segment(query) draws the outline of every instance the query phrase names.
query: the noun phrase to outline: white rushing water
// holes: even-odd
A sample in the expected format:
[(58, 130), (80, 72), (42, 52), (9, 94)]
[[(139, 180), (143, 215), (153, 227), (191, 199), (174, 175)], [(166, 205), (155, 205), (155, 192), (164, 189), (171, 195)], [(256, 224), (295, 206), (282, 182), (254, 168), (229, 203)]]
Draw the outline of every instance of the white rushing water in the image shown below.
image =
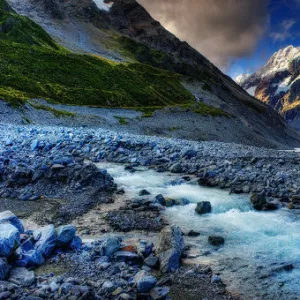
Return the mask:
[[(199, 231), (201, 235), (196, 238), (186, 238), (187, 242), (200, 255), (194, 262), (210, 264), (215, 272), (220, 272), (222, 278), (230, 290), (239, 293), (243, 299), (300, 299), (300, 220), (298, 216), (282, 209), (274, 212), (258, 212), (253, 210), (247, 195), (229, 195), (228, 191), (201, 187), (195, 183), (186, 182), (179, 177), (166, 173), (158, 173), (152, 170), (141, 168), (135, 173), (126, 172), (123, 165), (111, 164), (99, 164), (99, 167), (107, 169), (114, 178), (119, 187), (124, 187), (128, 198), (138, 197), (138, 192), (142, 189), (146, 189), (151, 193), (151, 197), (161, 194), (166, 197), (177, 199), (187, 199), (192, 203), (185, 206), (178, 206), (166, 209), (164, 213), (169, 222), (180, 226), (184, 231), (191, 230)], [(195, 213), (196, 203), (200, 201), (210, 201), (213, 209), (211, 214), (201, 216)], [(212, 247), (208, 243), (208, 235), (217, 235), (225, 238), (225, 246), (218, 248)], [(282, 270), (282, 266), (291, 264), (295, 267), (291, 271)]]

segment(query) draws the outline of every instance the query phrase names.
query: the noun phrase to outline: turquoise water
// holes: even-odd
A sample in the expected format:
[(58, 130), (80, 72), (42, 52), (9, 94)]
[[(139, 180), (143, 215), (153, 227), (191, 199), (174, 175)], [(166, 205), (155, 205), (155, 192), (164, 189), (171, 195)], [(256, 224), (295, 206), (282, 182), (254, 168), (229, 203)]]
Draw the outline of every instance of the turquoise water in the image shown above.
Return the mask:
[[(141, 189), (147, 189), (153, 197), (159, 194), (175, 199), (184, 198), (189, 199), (191, 203), (186, 206), (179, 206), (166, 209), (164, 214), (170, 223), (180, 226), (184, 231), (191, 230), (199, 231), (201, 235), (196, 238), (188, 238), (186, 241), (199, 256), (194, 262), (212, 265), (214, 272), (219, 272), (223, 280), (227, 285), (229, 290), (240, 294), (243, 299), (300, 299), (300, 220), (298, 216), (289, 211), (282, 209), (274, 212), (258, 212), (253, 210), (247, 195), (231, 195), (226, 191), (201, 187), (196, 183), (185, 182), (178, 177), (167, 173), (158, 173), (152, 170), (142, 168), (133, 174), (123, 170), (125, 166), (114, 164), (98, 164), (102, 168), (106, 168), (114, 178), (119, 187), (123, 187), (129, 199), (136, 196)], [(200, 201), (210, 201), (213, 209), (211, 214), (202, 216), (195, 213), (196, 203)], [(215, 248), (209, 245), (207, 241), (209, 235), (218, 235), (225, 238), (225, 245), (220, 248)], [(293, 264), (294, 268), (290, 271), (281, 270), (283, 265)]]

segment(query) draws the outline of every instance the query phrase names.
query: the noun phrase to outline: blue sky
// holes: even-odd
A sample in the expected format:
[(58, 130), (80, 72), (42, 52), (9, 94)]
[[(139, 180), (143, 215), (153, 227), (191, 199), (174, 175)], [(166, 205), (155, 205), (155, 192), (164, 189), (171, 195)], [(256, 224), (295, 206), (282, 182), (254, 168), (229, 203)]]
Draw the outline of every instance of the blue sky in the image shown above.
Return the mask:
[(269, 17), (268, 24), (264, 34), (258, 42), (255, 52), (250, 56), (234, 60), (231, 65), (227, 73), (234, 78), (241, 73), (252, 73), (265, 64), (266, 62), (273, 53), (282, 48), (291, 45), (296, 46), (300, 46), (300, 0), (271, 0), (268, 7)]

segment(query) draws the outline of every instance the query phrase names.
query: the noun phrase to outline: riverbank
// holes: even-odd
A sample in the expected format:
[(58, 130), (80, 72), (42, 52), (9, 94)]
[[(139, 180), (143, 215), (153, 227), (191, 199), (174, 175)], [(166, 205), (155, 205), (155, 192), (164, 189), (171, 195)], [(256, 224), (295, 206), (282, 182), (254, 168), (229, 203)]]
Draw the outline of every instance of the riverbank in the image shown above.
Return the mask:
[[(112, 231), (137, 232), (139, 240), (147, 238), (149, 232), (160, 232), (166, 225), (166, 221), (161, 214), (161, 208), (155, 200), (145, 201), (131, 199), (129, 190), (123, 191), (116, 185), (108, 165), (101, 167), (101, 163), (110, 162), (122, 164), (122, 168), (133, 174), (141, 167), (150, 168), (154, 175), (151, 180), (164, 180), (157, 175), (169, 172), (181, 180), (188, 182), (193, 181), (195, 185), (201, 185), (226, 189), (236, 194), (264, 193), (269, 201), (275, 201), (279, 206), (297, 208), (298, 190), (300, 178), (298, 165), (300, 161), (298, 153), (272, 150), (241, 145), (212, 142), (199, 142), (125, 134), (99, 129), (2, 125), (0, 127), (1, 173), (0, 196), (9, 200), (1, 200), (1, 210), (13, 210), (18, 216), (28, 219), (28, 224), (46, 225), (53, 222), (56, 226), (71, 222), (75, 223), (82, 235), (97, 235)], [(172, 299), (177, 299), (175, 294), (186, 297), (186, 293), (205, 295), (209, 291), (214, 299), (225, 299), (232, 297), (226, 294), (221, 281), (213, 276), (213, 272), (194, 266), (184, 268), (173, 277), (174, 287), (170, 292)], [(191, 285), (191, 277), (198, 278), (199, 286)], [(123, 192), (126, 196), (119, 202), (116, 201), (116, 194), (119, 200)], [(102, 229), (93, 231), (93, 222)], [(73, 261), (77, 261), (76, 254), (70, 254)], [(181, 285), (185, 286), (185, 291), (179, 293)], [(90, 226), (86, 226), (85, 220), (89, 220)], [(55, 259), (54, 265), (60, 264)], [(94, 164), (99, 164), (97, 169)]]

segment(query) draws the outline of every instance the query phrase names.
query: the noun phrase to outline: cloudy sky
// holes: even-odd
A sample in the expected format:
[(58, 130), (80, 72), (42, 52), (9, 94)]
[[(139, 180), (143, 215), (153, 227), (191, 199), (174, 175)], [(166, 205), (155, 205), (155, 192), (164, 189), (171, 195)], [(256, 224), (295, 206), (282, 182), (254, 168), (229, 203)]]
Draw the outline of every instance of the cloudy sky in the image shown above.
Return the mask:
[(144, 7), (170, 31), (177, 35), (181, 39), (187, 41), (225, 72), (234, 77), (241, 73), (252, 72), (265, 63), (268, 58), (277, 50), (288, 45), (300, 46), (300, 0), (138, 0)]

